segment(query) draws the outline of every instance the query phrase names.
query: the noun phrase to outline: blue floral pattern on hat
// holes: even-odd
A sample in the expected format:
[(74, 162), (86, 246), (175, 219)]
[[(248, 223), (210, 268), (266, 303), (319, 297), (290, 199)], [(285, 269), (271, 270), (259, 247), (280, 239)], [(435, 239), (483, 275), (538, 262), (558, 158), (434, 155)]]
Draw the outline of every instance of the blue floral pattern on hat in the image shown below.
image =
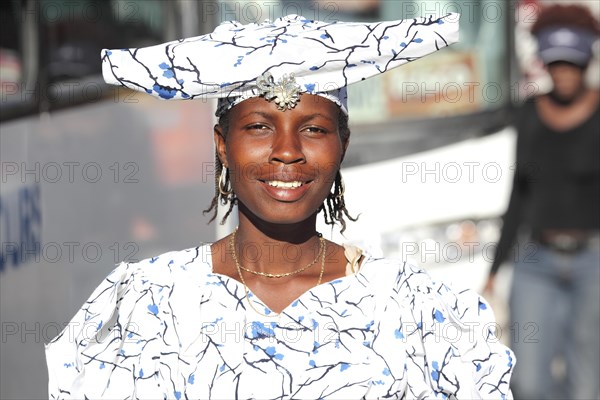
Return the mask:
[(257, 78), (268, 72), (277, 81), (285, 75), (294, 75), (302, 92), (314, 94), (336, 93), (337, 103), (345, 110), (345, 91), (335, 92), (350, 85), (434, 52), (458, 41), (458, 14), (451, 13), (441, 18), (432, 16), (403, 20), (367, 23), (313, 21), (297, 15), (290, 15), (276, 20), (244, 25), (235, 21), (224, 22), (209, 34), (170, 42), (149, 47), (102, 51), (103, 74), (106, 82), (145, 92), (161, 99), (219, 98), (225, 100), (226, 108), (243, 99), (260, 95), (257, 89)]

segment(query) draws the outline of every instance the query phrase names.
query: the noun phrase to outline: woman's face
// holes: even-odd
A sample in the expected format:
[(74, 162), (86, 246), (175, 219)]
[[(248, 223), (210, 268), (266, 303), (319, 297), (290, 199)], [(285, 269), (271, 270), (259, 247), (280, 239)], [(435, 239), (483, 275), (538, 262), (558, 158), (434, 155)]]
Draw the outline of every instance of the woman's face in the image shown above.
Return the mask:
[(582, 91), (584, 87), (584, 70), (578, 66), (565, 62), (556, 62), (551, 64), (547, 68), (553, 82), (553, 89), (554, 95), (564, 102), (569, 102), (575, 99)]
[(278, 110), (276, 104), (259, 97), (246, 100), (230, 109), (228, 132), (223, 132), (220, 126), (215, 126), (215, 138), (219, 157), (224, 166), (229, 168), (231, 182), (243, 213), (245, 207), (257, 217), (268, 223), (286, 224), (302, 222), (314, 215), (329, 193), (344, 154), (347, 143), (342, 143), (339, 133), (339, 107), (331, 101), (317, 95), (303, 94), (295, 107), (284, 111)]

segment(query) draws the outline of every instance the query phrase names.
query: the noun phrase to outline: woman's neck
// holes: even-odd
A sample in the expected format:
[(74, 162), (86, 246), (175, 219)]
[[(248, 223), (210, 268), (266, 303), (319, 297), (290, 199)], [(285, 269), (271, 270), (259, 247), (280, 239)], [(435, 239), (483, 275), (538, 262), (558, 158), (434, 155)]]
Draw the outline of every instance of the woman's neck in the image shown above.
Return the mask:
[(316, 229), (316, 213), (308, 219), (294, 224), (275, 224), (260, 220), (254, 216), (246, 213), (241, 206), (239, 216), (239, 225), (235, 237), (235, 248), (238, 260), (246, 268), (265, 273), (285, 273), (299, 268), (310, 263), (319, 255), (320, 247), (319, 235)]
[(539, 97), (536, 102), (536, 106), (540, 120), (547, 126), (552, 129), (559, 132), (564, 132), (569, 131), (579, 126), (587, 121), (596, 110), (600, 103), (600, 92), (596, 89), (588, 89), (570, 103), (566, 104), (558, 103), (549, 95)]

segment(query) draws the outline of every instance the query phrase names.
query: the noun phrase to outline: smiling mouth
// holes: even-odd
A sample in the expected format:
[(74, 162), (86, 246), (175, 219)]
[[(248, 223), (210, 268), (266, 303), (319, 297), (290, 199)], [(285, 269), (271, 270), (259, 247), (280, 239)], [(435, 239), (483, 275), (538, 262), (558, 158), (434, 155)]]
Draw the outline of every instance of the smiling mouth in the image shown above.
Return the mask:
[(271, 181), (263, 181), (270, 186), (283, 189), (295, 189), (300, 187), (305, 184), (305, 182), (297, 181), (286, 182), (282, 181), (275, 180)]

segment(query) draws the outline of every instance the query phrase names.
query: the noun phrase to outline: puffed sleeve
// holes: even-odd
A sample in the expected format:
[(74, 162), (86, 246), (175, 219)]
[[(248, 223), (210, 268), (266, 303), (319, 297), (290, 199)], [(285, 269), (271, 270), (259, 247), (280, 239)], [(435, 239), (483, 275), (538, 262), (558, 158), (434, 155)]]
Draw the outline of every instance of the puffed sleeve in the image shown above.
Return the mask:
[(515, 357), (511, 350), (502, 344), (496, 335), (496, 326), (494, 316), (490, 307), (482, 297), (469, 290), (455, 292), (442, 283), (435, 283), (424, 270), (405, 264), (398, 279), (396, 291), (403, 299), (398, 302), (401, 310), (400, 332), (406, 344), (407, 398), (505, 399), (512, 398), (509, 387), (509, 381), (515, 362)]
[(153, 397), (160, 396), (152, 378), (156, 371), (156, 347), (150, 337), (157, 339), (161, 324), (157, 317), (159, 304), (153, 283), (144, 278), (139, 264), (120, 263), (96, 289), (63, 331), (46, 346), (46, 357), (49, 375), (49, 397), (53, 399), (118, 398), (131, 398), (145, 391), (153, 393)]

